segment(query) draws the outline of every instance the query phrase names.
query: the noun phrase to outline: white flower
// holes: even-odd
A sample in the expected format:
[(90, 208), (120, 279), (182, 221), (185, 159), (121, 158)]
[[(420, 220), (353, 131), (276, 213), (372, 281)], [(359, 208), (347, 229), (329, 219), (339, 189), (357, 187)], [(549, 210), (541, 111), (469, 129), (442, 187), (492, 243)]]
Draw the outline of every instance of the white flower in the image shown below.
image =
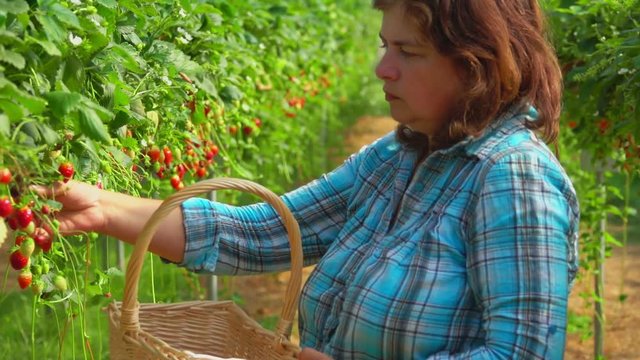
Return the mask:
[(628, 73), (631, 71), (627, 68), (621, 68), (618, 72), (619, 75), (623, 75)]
[(70, 42), (72, 45), (77, 47), (78, 46), (82, 43), (83, 39), (81, 37), (77, 36), (70, 32), (68, 38)]
[(77, 6), (82, 5), (82, 4), (81, 0), (69, 0), (72, 4)]
[(185, 44), (185, 45), (189, 43), (189, 41), (183, 37), (181, 36), (180, 35), (177, 39), (177, 41), (181, 43), (181, 44)]
[(162, 81), (166, 84), (170, 86), (171, 84), (172, 86), (172, 81), (165, 75), (164, 74), (161, 78)]
[(183, 8), (180, 8), (179, 12), (179, 16), (183, 18), (187, 16), (187, 14), (184, 10)]
[(178, 26), (177, 30), (184, 38), (188, 42), (194, 39), (192, 37), (186, 30), (182, 29), (184, 28), (179, 27)]

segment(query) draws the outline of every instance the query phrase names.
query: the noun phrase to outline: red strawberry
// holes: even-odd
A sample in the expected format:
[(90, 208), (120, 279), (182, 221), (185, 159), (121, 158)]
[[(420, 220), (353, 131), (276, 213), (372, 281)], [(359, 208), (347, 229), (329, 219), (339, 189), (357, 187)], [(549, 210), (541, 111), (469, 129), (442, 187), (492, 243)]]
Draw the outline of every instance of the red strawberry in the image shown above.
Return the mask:
[(150, 158), (151, 162), (158, 162), (158, 161), (160, 157), (160, 150), (157, 146), (153, 146), (147, 153)]
[(172, 163), (173, 159), (173, 155), (170, 148), (165, 146), (163, 149), (164, 157), (164, 161), (165, 165), (169, 166)]
[(33, 214), (32, 210), (28, 206), (24, 206), (17, 211), (16, 216), (20, 228), (25, 228), (32, 222), (33, 218)]
[(17, 230), (18, 228), (18, 222), (15, 216), (15, 215), (7, 218), (7, 223), (9, 227), (13, 230)]
[(21, 245), (26, 238), (26, 236), (22, 235), (17, 235), (15, 239), (15, 245), (17, 246), (21, 246)]
[(12, 204), (10, 200), (7, 196), (2, 196), (4, 197), (0, 197), (0, 217), (5, 218), (6, 218), (13, 212), (13, 208)]
[(184, 186), (179, 176), (180, 175), (173, 175), (170, 180), (171, 184), (171, 185), (175, 190), (179, 190), (183, 188)]
[(32, 274), (31, 272), (27, 270), (28, 271), (24, 271), (19, 274), (18, 279), (19, 285), (21, 289), (24, 289), (30, 286), (32, 282)]
[(52, 242), (52, 238), (50, 234), (45, 229), (41, 228), (37, 228), (34, 232), (33, 237), (34, 242), (45, 252), (48, 252), (51, 248)]
[(29, 262), (29, 258), (22, 254), (19, 250), (15, 250), (10, 256), (10, 261), (11, 265), (15, 270), (19, 270), (25, 268)]
[(197, 176), (200, 178), (205, 177), (207, 175), (207, 171), (206, 168), (202, 167), (198, 167), (198, 169), (196, 171)]
[(238, 128), (237, 130), (237, 126), (233, 125), (232, 125), (230, 126), (229, 127), (229, 133), (232, 135), (236, 135)]
[(44, 215), (49, 215), (51, 212), (51, 210), (49, 206), (45, 204), (41, 208), (41, 213)]
[(7, 168), (4, 168), (0, 169), (0, 183), (4, 184), (8, 184), (10, 183), (12, 179), (12, 175), (9, 169)]
[(70, 162), (62, 162), (64, 163), (60, 164), (58, 169), (59, 173), (63, 176), (64, 182), (66, 182), (70, 180), (73, 176), (75, 171), (74, 168), (73, 164)]
[(183, 179), (184, 175), (187, 171), (187, 169), (185, 165), (183, 164), (179, 164), (176, 166), (176, 170), (178, 175), (180, 179)]
[(219, 149), (216, 144), (212, 145), (211, 144), (210, 150), (213, 154), (214, 158), (219, 153)]
[(256, 117), (256, 118), (253, 119), (254, 122), (257, 127), (260, 128), (262, 126), (262, 122), (261, 119)]
[(244, 132), (245, 136), (247, 136), (251, 135), (251, 134), (253, 130), (254, 129), (250, 126), (244, 126), (243, 129), (243, 134)]

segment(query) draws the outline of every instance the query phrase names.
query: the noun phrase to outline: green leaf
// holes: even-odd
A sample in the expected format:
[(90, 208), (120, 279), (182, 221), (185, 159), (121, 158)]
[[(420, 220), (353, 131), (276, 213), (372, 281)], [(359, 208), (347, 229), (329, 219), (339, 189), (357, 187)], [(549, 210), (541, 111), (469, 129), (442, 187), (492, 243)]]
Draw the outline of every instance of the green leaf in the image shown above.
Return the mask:
[(26, 37), (28, 44), (35, 43), (41, 46), (49, 56), (61, 56), (61, 53), (57, 46), (53, 43), (51, 41), (39, 39), (29, 36)]
[(12, 122), (20, 122), (25, 115), (24, 109), (20, 106), (16, 104), (9, 100), (0, 97), (0, 111), (7, 115), (11, 123)]
[(16, 85), (11, 82), (4, 79), (0, 79), (0, 97), (1, 97), (19, 104), (29, 112), (33, 114), (39, 114), (43, 112), (46, 106), (46, 102), (42, 99), (38, 97), (33, 96), (19, 89)]
[(82, 98), (80, 94), (68, 92), (60, 91), (49, 92), (49, 93), (45, 95), (49, 103), (49, 107), (53, 113), (56, 117), (61, 118), (72, 111), (76, 110), (77, 106), (79, 105)]
[(30, 122), (23, 123), (25, 124), (21, 127), (21, 131), (23, 132), (33, 139), (33, 140), (36, 144), (40, 143), (41, 139), (41, 135), (39, 129), (38, 131), (37, 123), (30, 121)]
[(607, 243), (612, 244), (616, 246), (622, 247), (623, 246), (621, 242), (617, 240), (614, 236), (607, 232), (604, 233), (605, 240)]
[(109, 143), (111, 142), (110, 137), (105, 127), (97, 113), (92, 109), (82, 107), (78, 109), (78, 123), (80, 131), (85, 135), (91, 139), (98, 141)]
[(63, 81), (71, 91), (77, 92), (81, 92), (84, 86), (85, 74), (85, 70), (82, 61), (76, 56), (70, 56), (65, 63), (63, 75)]
[(212, 97), (217, 97), (218, 95), (217, 90), (214, 84), (208, 76), (204, 73), (198, 73), (191, 76), (191, 77), (198, 87), (202, 89), (209, 95)]
[(29, 11), (29, 7), (28, 3), (24, 0), (0, 0), (0, 13), (6, 12), (16, 14), (25, 13)]
[(232, 85), (228, 85), (223, 88), (220, 93), (220, 97), (226, 102), (231, 102), (235, 100), (239, 100), (243, 98), (243, 94), (236, 86)]
[(42, 31), (47, 37), (50, 40), (55, 43), (62, 43), (65, 41), (67, 34), (66, 30), (62, 27), (60, 25), (56, 19), (50, 16), (45, 15), (41, 14), (37, 14), (36, 17), (42, 26), (44, 31)]
[(145, 72), (146, 62), (140, 57), (138, 55), (135, 48), (128, 44), (125, 43), (121, 44), (113, 44), (109, 50), (120, 59), (123, 66), (130, 71), (136, 73), (140, 74)]
[(96, 113), (103, 122), (108, 122), (112, 120), (115, 116), (113, 113), (100, 105), (85, 97), (82, 97), (81, 102), (82, 106), (92, 110)]
[(96, 0), (96, 4), (97, 3), (107, 8), (111, 9), (115, 9), (117, 8), (117, 4), (116, 0)]
[(22, 70), (25, 66), (25, 61), (24, 57), (20, 54), (6, 49), (0, 45), (0, 60), (11, 65), (20, 70)]
[(10, 135), (10, 122), (8, 116), (5, 114), (0, 114), (0, 134), (5, 135), (3, 136), (9, 137)]
[(39, 123), (38, 125), (39, 131), (46, 144), (51, 145), (56, 144), (60, 139), (60, 137), (57, 132), (52, 129), (48, 125), (43, 123)]
[(76, 15), (69, 9), (65, 7), (58, 3), (54, 3), (49, 9), (50, 13), (54, 15), (62, 22), (68, 25), (77, 29), (81, 28), (79, 21)]
[(5, 44), (11, 44), (16, 43), (21, 44), (22, 40), (13, 32), (1, 29), (0, 30), (0, 43)]

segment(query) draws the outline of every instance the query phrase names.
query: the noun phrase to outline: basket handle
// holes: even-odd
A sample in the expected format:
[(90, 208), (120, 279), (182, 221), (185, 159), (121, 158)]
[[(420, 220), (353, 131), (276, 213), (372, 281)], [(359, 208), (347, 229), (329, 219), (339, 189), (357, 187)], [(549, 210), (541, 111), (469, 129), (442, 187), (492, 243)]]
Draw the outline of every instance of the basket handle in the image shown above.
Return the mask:
[(168, 197), (152, 215), (139, 235), (133, 252), (127, 266), (124, 295), (121, 311), (121, 329), (125, 331), (137, 332), (140, 328), (139, 323), (137, 298), (138, 294), (138, 285), (144, 258), (152, 238), (161, 222), (167, 215), (184, 201), (188, 199), (210, 191), (225, 189), (241, 190), (258, 196), (273, 206), (283, 220), (288, 234), (291, 250), (291, 277), (286, 289), (284, 306), (275, 332), (278, 337), (288, 339), (290, 335), (301, 287), (303, 261), (300, 229), (298, 224), (290, 211), (279, 197), (271, 191), (263, 186), (247, 180), (231, 178), (216, 178), (198, 182), (184, 188)]

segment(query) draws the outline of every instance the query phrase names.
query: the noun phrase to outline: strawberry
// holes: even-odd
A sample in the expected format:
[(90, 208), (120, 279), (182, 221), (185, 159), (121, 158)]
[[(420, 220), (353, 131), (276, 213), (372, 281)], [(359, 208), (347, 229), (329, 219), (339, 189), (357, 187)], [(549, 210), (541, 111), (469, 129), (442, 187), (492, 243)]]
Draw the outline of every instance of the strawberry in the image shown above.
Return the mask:
[(147, 154), (150, 158), (151, 162), (153, 162), (154, 163), (159, 161), (160, 155), (160, 150), (157, 146), (153, 146), (148, 152)]
[(36, 225), (34, 221), (31, 221), (26, 227), (22, 228), (23, 231), (30, 235), (32, 235), (34, 232), (36, 228)]
[(52, 238), (50, 234), (45, 229), (41, 228), (36, 228), (33, 234), (33, 239), (36, 245), (37, 244), (44, 252), (48, 252), (51, 248), (52, 242)]
[(29, 258), (34, 251), (35, 247), (34, 239), (28, 238), (21, 243), (20, 247), (20, 251), (25, 257)]
[(255, 127), (261, 128), (262, 124), (262, 120), (261, 119), (256, 117), (256, 118), (253, 119), (254, 123), (257, 126)]
[(8, 184), (10, 183), (12, 179), (12, 175), (9, 169), (7, 168), (4, 168), (0, 169), (0, 183), (4, 184)]
[(180, 175), (173, 175), (170, 180), (171, 184), (171, 185), (175, 190), (179, 190), (183, 188), (184, 186), (179, 176)]
[(163, 149), (164, 159), (164, 161), (165, 165), (169, 166), (172, 163), (173, 159), (173, 155), (170, 148), (165, 146)]
[(202, 178), (206, 176), (207, 174), (207, 172), (206, 168), (202, 167), (198, 167), (198, 169), (196, 171), (197, 176), (200, 178)]
[(38, 296), (41, 295), (44, 289), (44, 282), (41, 280), (36, 280), (31, 284), (31, 288), (34, 294), (34, 295)]
[(230, 126), (229, 127), (229, 133), (232, 135), (236, 135), (238, 128), (237, 130), (237, 126), (233, 125), (232, 125)]
[(7, 196), (4, 196), (0, 197), (0, 217), (5, 218), (7, 218), (13, 212), (13, 208), (12, 204), (10, 200)]
[(7, 218), (7, 223), (9, 227), (13, 230), (17, 230), (18, 228), (18, 221), (16, 217), (15, 216), (11, 216)]
[(29, 262), (29, 257), (24, 256), (19, 250), (15, 250), (10, 256), (10, 261), (11, 265), (15, 270), (19, 270), (25, 268)]
[(245, 136), (250, 136), (253, 130), (254, 129), (250, 126), (244, 126), (243, 128), (243, 132)]
[(44, 215), (49, 215), (51, 212), (51, 210), (49, 206), (45, 204), (41, 206), (41, 213)]
[(56, 275), (53, 281), (54, 286), (59, 290), (63, 292), (67, 290), (67, 281), (64, 277), (60, 275)]
[(68, 182), (73, 176), (75, 171), (74, 168), (73, 164), (70, 162), (64, 162), (60, 164), (58, 169), (59, 173), (63, 176), (64, 182)]
[(20, 273), (18, 277), (18, 282), (21, 289), (24, 289), (30, 286), (32, 282), (32, 274), (31, 272), (27, 270)]
[(219, 154), (219, 149), (217, 145), (214, 144), (210, 146), (210, 150), (213, 154), (213, 157), (217, 156), (218, 152)]
[(32, 222), (33, 218), (33, 214), (32, 210), (28, 206), (24, 206), (17, 211), (16, 216), (20, 228), (25, 228)]
[(26, 238), (26, 236), (22, 235), (17, 235), (15, 239), (15, 245), (17, 246), (21, 246), (21, 245), (24, 241)]

